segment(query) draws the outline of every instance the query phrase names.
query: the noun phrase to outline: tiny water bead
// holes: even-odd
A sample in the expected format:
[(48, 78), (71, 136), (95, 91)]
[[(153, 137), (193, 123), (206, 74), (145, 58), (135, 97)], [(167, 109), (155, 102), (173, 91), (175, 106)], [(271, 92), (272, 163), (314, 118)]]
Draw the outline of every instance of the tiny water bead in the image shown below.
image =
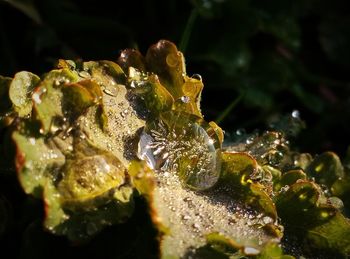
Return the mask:
[(161, 114), (159, 119), (147, 124), (141, 134), (138, 149), (138, 157), (146, 161), (151, 168), (156, 170), (161, 173), (176, 173), (179, 177), (184, 185), (195, 190), (204, 190), (213, 186), (218, 180), (220, 173), (220, 142), (218, 137), (213, 128), (201, 118), (187, 113), (181, 112), (170, 111)]

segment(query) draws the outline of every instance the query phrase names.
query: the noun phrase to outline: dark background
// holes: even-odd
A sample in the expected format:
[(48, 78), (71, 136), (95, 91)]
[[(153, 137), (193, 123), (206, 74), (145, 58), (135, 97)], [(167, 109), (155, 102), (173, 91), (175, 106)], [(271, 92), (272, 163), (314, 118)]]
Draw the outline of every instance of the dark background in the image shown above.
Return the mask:
[[(0, 2), (0, 74), (12, 77), (17, 71), (26, 70), (41, 74), (52, 69), (58, 58), (93, 60), (105, 59), (116, 60), (121, 50), (127, 48), (137, 48), (144, 54), (150, 45), (155, 43), (160, 39), (168, 39), (180, 46), (185, 53), (188, 75), (198, 73), (202, 75), (205, 86), (202, 102), (202, 109), (207, 120), (216, 120), (230, 104), (237, 100), (236, 105), (220, 123), (229, 135), (237, 129), (243, 128), (248, 132), (267, 129), (272, 121), (297, 109), (307, 126), (293, 142), (296, 149), (313, 153), (320, 153), (326, 150), (333, 150), (344, 156), (349, 141), (350, 109), (349, 79), (350, 65), (350, 14), (345, 0), (326, 1), (322, 0), (265, 0), (199, 0), (195, 1), (175, 0), (162, 1), (158, 0), (127, 1), (81, 0), (76, 1), (62, 0), (9, 0)], [(192, 26), (187, 25), (192, 16)]]
[[(298, 110), (306, 125), (299, 135), (290, 139), (294, 149), (315, 154), (328, 150), (334, 150), (343, 158), (350, 143), (348, 126), (350, 122), (350, 14), (345, 0), (326, 1), (322, 0), (199, 0), (195, 1), (175, 0), (106, 1), (88, 0), (0, 0), (0, 75), (13, 77), (16, 72), (26, 70), (40, 75), (52, 69), (59, 58), (70, 59), (98, 60), (103, 59), (116, 60), (121, 50), (127, 48), (137, 48), (144, 54), (148, 47), (161, 39), (171, 40), (185, 52), (188, 74), (201, 74), (205, 85), (202, 100), (202, 110), (207, 121), (222, 118), (220, 124), (227, 134), (228, 140), (238, 128), (249, 132), (268, 129), (273, 121), (284, 120), (294, 110)], [(154, 242), (149, 238), (152, 228), (142, 201), (137, 201), (136, 212), (127, 224), (118, 225), (106, 229), (87, 245), (77, 246), (68, 243), (66, 239), (48, 234), (42, 230), (42, 202), (25, 196), (18, 186), (17, 180), (5, 175), (1, 177), (0, 216), (0, 233), (6, 233), (0, 237), (1, 256), (9, 252), (11, 258), (66, 258), (82, 256), (97, 258), (152, 258), (156, 250)]]

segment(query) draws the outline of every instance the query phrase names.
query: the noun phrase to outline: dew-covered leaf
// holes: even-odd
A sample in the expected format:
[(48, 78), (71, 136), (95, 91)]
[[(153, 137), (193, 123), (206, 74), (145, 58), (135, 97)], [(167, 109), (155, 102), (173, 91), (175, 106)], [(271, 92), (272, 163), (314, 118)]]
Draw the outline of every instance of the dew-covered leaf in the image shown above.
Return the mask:
[[(277, 198), (276, 203), (279, 215), (287, 228), (287, 230), (293, 233), (299, 237), (313, 249), (322, 250), (345, 256), (349, 256), (350, 250), (350, 241), (348, 237), (350, 234), (350, 221), (342, 215), (338, 209), (333, 206), (324, 197), (319, 186), (314, 183), (306, 181), (302, 181), (294, 184), (286, 191), (280, 193)], [(298, 221), (294, 220), (298, 217)]]
[(246, 152), (256, 159), (258, 163), (262, 166), (267, 165), (273, 166), (277, 168), (282, 168), (286, 164), (290, 163), (289, 148), (285, 136), (280, 132), (271, 131), (267, 131), (260, 135), (256, 134), (249, 135), (251, 136), (246, 136), (245, 143), (240, 143), (239, 145), (235, 145), (226, 147), (226, 151), (241, 151)]
[(34, 131), (39, 129), (35, 123), (25, 123), (22, 130), (13, 132), (12, 137), (16, 146), (16, 156), (15, 161), (19, 180), (24, 190), (28, 194), (32, 194), (37, 197), (41, 197), (43, 188), (47, 178), (54, 178), (55, 168), (64, 165), (65, 161), (65, 157), (61, 151), (52, 143), (48, 143), (46, 139), (38, 134), (39, 133)]
[(65, 115), (62, 106), (62, 100), (63, 96), (62, 87), (63, 84), (76, 82), (78, 79), (77, 75), (76, 75), (67, 69), (62, 69), (60, 70), (53, 70), (46, 74), (43, 78), (39, 85), (35, 89), (32, 95), (32, 99), (34, 103), (35, 115), (36, 119), (38, 119), (42, 125), (42, 133), (48, 133), (55, 122), (54, 123), (55, 118), (59, 117), (64, 118)]
[(277, 215), (275, 206), (273, 202), (265, 190), (264, 191), (265, 187), (261, 184), (253, 180), (254, 176), (258, 171), (258, 165), (255, 159), (246, 153), (238, 153), (222, 152), (222, 172), (221, 181), (226, 185), (230, 186), (234, 186), (240, 194), (238, 196), (247, 204), (251, 206), (255, 209), (265, 214), (273, 220), (270, 222), (274, 222), (277, 218)]
[(123, 51), (122, 51), (119, 57), (117, 62), (123, 69), (125, 73), (128, 73), (129, 68), (132, 67), (137, 69), (141, 71), (146, 71), (145, 59), (139, 51), (134, 49), (127, 49)]
[(321, 217), (329, 218), (325, 223), (315, 226), (307, 231), (306, 239), (313, 248), (318, 249), (330, 250), (343, 256), (348, 257), (350, 254), (350, 243), (349, 239), (350, 233), (350, 223), (349, 219), (344, 217), (339, 211), (335, 212), (331, 211), (331, 212), (319, 210), (320, 216)]
[[(275, 211), (274, 207), (266, 210), (255, 209), (254, 201), (268, 208), (272, 203), (266, 194), (253, 184), (249, 184), (247, 195), (247, 202), (240, 199), (236, 192), (241, 190), (231, 183), (236, 181), (221, 181), (209, 189), (202, 191), (194, 190), (182, 182), (181, 175), (157, 166), (154, 173), (135, 162), (129, 170), (132, 176), (133, 181), (140, 193), (144, 193), (148, 200), (151, 217), (161, 233), (160, 238), (161, 258), (181, 258), (191, 256), (217, 255), (221, 254), (207, 247), (209, 237), (217, 233), (235, 241), (238, 247), (245, 247), (241, 250), (247, 249), (246, 254), (254, 253), (258, 254), (266, 242), (278, 242), (281, 236), (277, 231)], [(244, 170), (249, 171), (254, 170), (255, 160), (248, 156), (241, 159), (242, 164), (237, 164), (236, 171), (238, 175), (244, 175)], [(160, 162), (159, 157), (152, 157), (155, 163)], [(238, 178), (238, 186), (240, 183), (240, 178)], [(159, 134), (159, 136), (168, 136)]]
[(175, 101), (174, 110), (184, 111), (202, 117), (200, 110), (199, 104), (201, 96), (201, 92), (203, 88), (203, 84), (200, 75), (198, 78), (194, 77), (188, 77), (186, 74), (184, 57), (182, 53), (178, 51), (175, 45), (168, 41), (162, 40), (148, 49), (146, 56), (146, 60), (149, 71), (158, 75), (161, 83), (170, 93), (173, 97)]
[(157, 117), (161, 112), (170, 111), (172, 108), (174, 103), (174, 99), (173, 97), (164, 86), (162, 86), (157, 75), (151, 74), (152, 75), (147, 75), (140, 71), (132, 67), (129, 70), (129, 79), (128, 77), (130, 87), (132, 88), (132, 92), (137, 96), (145, 101), (145, 105), (148, 110), (152, 113), (153, 117)]
[(279, 191), (282, 187), (289, 186), (295, 183), (299, 180), (306, 180), (307, 177), (303, 170), (297, 169), (293, 170), (290, 170), (284, 173), (283, 174), (280, 180), (274, 185), (274, 189), (275, 191)]
[(81, 63), (76, 64), (72, 61), (61, 61), (59, 65), (61, 69), (53, 70), (47, 74), (29, 97), (34, 102), (34, 110), (31, 118), (18, 122), (12, 135), (16, 148), (16, 164), (20, 182), (26, 193), (31, 194), (38, 198), (43, 198), (45, 202), (46, 217), (44, 222), (47, 229), (54, 233), (67, 236), (72, 240), (81, 240), (89, 238), (108, 225), (124, 221), (130, 216), (133, 210), (133, 189), (126, 169), (131, 158), (136, 155), (137, 143), (132, 144), (135, 135), (144, 124), (144, 118), (141, 114), (143, 106), (138, 106), (132, 93), (125, 88), (125, 75), (119, 66), (113, 62), (105, 61)]
[(323, 184), (329, 187), (338, 179), (344, 177), (344, 171), (343, 167), (339, 158), (335, 153), (331, 152), (325, 152), (314, 159), (306, 169), (306, 173), (311, 177), (315, 178), (316, 182)]
[(181, 96), (181, 87), (184, 82), (183, 74), (186, 73), (184, 59), (183, 55), (177, 48), (174, 44), (170, 42), (165, 40), (161, 40), (156, 44), (150, 47), (147, 52), (146, 57), (146, 61), (150, 71), (156, 74), (160, 77), (160, 80), (174, 97)]
[(40, 78), (36, 75), (25, 71), (16, 73), (10, 85), (9, 92), (9, 97), (13, 104), (15, 110), (21, 118), (29, 115), (31, 113), (33, 104), (32, 103), (31, 95), (36, 85), (40, 82)]

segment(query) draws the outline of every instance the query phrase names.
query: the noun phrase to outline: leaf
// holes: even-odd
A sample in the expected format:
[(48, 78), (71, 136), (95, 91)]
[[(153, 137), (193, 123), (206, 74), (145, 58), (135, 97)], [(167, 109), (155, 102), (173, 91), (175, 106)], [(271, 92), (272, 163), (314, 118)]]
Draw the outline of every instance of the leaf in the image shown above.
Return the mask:
[[(344, 256), (348, 256), (350, 252), (350, 242), (348, 238), (350, 231), (350, 225), (349, 220), (342, 215), (336, 208), (328, 204), (327, 201), (322, 196), (320, 188), (315, 183), (304, 181), (293, 184), (286, 192), (282, 192), (277, 196), (276, 205), (280, 216), (288, 229), (299, 237), (303, 239), (303, 242), (308, 244), (313, 248), (319, 250), (323, 250), (337, 254), (341, 254)], [(299, 219), (298, 221), (294, 220), (297, 218)]]
[[(17, 131), (13, 132), (12, 137), (16, 146), (16, 157), (15, 162), (19, 180), (24, 190), (27, 194), (32, 194), (36, 197), (41, 197), (43, 188), (46, 181), (46, 177), (54, 177), (53, 174), (56, 167), (64, 166), (65, 161), (65, 157), (61, 151), (53, 145), (47, 144), (44, 137), (40, 137), (33, 133), (35, 130), (35, 124), (31, 123), (26, 123), (22, 126), (26, 130)], [(49, 173), (52, 169), (52, 173)]]
[[(310, 229), (307, 234), (306, 238), (310, 243), (310, 245), (316, 249), (321, 249), (330, 250), (336, 253), (338, 253), (346, 257), (350, 255), (350, 242), (348, 238), (350, 234), (350, 224), (349, 219), (345, 218), (340, 212), (336, 212), (334, 216), (330, 216), (330, 219), (326, 223), (322, 224)], [(327, 212), (321, 210), (321, 217), (328, 217)]]
[(221, 181), (226, 185), (235, 186), (239, 191), (242, 200), (247, 204), (251, 205), (255, 209), (261, 212), (272, 218), (273, 223), (277, 219), (277, 215), (275, 206), (271, 199), (264, 189), (266, 188), (258, 182), (254, 182), (253, 177), (257, 174), (258, 170), (258, 165), (256, 160), (246, 153), (238, 153), (223, 152), (222, 156), (223, 164)]
[(146, 71), (145, 59), (139, 51), (134, 49), (125, 49), (127, 50), (123, 50), (120, 55), (117, 62), (123, 69), (126, 74), (127, 74), (130, 68), (135, 68), (141, 71)]
[(55, 118), (60, 117), (64, 118), (64, 112), (62, 108), (62, 102), (63, 94), (61, 88), (63, 84), (74, 82), (78, 81), (78, 77), (68, 69), (62, 69), (60, 70), (55, 70), (51, 71), (45, 75), (39, 85), (35, 89), (32, 96), (36, 118), (39, 120), (42, 125), (42, 133), (46, 134), (50, 131), (52, 126), (55, 128), (54, 122)]
[[(26, 193), (31, 194), (38, 198), (44, 198), (46, 212), (45, 225), (50, 231), (59, 235), (65, 235), (72, 240), (81, 240), (88, 239), (106, 226), (124, 221), (130, 216), (133, 210), (133, 192), (126, 169), (128, 159), (123, 154), (125, 146), (142, 125), (142, 121), (133, 112), (132, 104), (127, 98), (127, 92), (124, 86), (118, 83), (125, 82), (125, 76), (119, 66), (114, 63), (104, 61), (82, 64), (91, 72), (81, 73), (78, 66), (73, 66), (73, 62), (66, 62), (60, 61), (61, 69), (50, 71), (42, 80), (32, 94), (34, 102), (34, 109), (32, 118), (19, 121), (12, 136), (16, 146), (16, 165), (20, 182)], [(120, 134), (122, 121), (133, 124), (126, 133)], [(119, 117), (124, 119), (116, 120), (116, 113)], [(129, 108), (130, 114), (124, 108)]]
[(335, 153), (331, 152), (326, 152), (322, 154), (314, 158), (314, 159), (309, 165), (306, 169), (306, 173), (311, 177), (315, 178), (316, 182), (323, 184), (329, 187), (338, 179), (344, 177), (344, 171), (343, 167), (339, 158)]
[(275, 191), (279, 191), (282, 187), (286, 187), (290, 186), (295, 183), (299, 180), (306, 180), (307, 178), (306, 174), (301, 170), (300, 169), (296, 169), (294, 170), (290, 170), (284, 173), (283, 174), (281, 178), (274, 186)]
[(168, 41), (162, 40), (148, 49), (146, 56), (146, 63), (149, 67), (149, 71), (155, 73), (159, 78), (160, 82), (170, 93), (173, 97), (175, 101), (174, 109), (187, 112), (202, 117), (199, 106), (203, 84), (201, 79), (191, 78), (186, 75), (184, 59), (183, 54), (178, 50), (174, 44)]
[(14, 7), (22, 12), (37, 23), (40, 24), (42, 23), (42, 20), (40, 15), (38, 11), (35, 6), (31, 0), (3, 0), (8, 3)]
[[(260, 210), (255, 211), (255, 206), (250, 209), (237, 198), (235, 186), (224, 180), (213, 187), (203, 192), (194, 191), (182, 185), (178, 175), (171, 173), (167, 173), (161, 170), (156, 170), (154, 174), (151, 171), (135, 161), (129, 169), (134, 183), (138, 190), (147, 197), (151, 218), (160, 231), (160, 236), (161, 258), (177, 258), (192, 254), (216, 254), (216, 252), (211, 252), (204, 247), (207, 243), (207, 236), (211, 233), (219, 233), (235, 240), (239, 246), (248, 247), (247, 253), (249, 253), (249, 248), (254, 247), (255, 251), (259, 252), (265, 243), (271, 240), (277, 241), (281, 236), (276, 233), (265, 231), (265, 225), (269, 225), (275, 220), (271, 219), (268, 212), (265, 216)], [(266, 200), (260, 190), (249, 186), (249, 193), (251, 193), (251, 197), (257, 197), (262, 198), (260, 204), (265, 207), (270, 205), (270, 199)], [(244, 170), (247, 166), (239, 164), (237, 170)], [(250, 158), (248, 165), (254, 160)]]
[(16, 74), (15, 75), (10, 85), (9, 92), (9, 97), (12, 102), (14, 106), (14, 110), (18, 113), (20, 117), (24, 117), (30, 115), (33, 106), (31, 97), (34, 87), (39, 83), (40, 79), (39, 77), (29, 72), (23, 71)]

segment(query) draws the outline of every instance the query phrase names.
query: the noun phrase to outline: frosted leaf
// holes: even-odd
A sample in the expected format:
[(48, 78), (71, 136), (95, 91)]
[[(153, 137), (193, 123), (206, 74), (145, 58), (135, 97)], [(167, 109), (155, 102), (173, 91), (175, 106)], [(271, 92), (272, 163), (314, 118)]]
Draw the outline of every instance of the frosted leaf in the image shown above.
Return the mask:
[(140, 137), (138, 149), (138, 154), (139, 158), (146, 161), (151, 168), (162, 174), (175, 173), (179, 176), (183, 183), (189, 187), (198, 190), (204, 190), (213, 186), (218, 180), (220, 173), (220, 150), (219, 152), (220, 142), (218, 137), (212, 128), (199, 117), (182, 112), (167, 112), (160, 115), (160, 119), (150, 123), (145, 127)]

